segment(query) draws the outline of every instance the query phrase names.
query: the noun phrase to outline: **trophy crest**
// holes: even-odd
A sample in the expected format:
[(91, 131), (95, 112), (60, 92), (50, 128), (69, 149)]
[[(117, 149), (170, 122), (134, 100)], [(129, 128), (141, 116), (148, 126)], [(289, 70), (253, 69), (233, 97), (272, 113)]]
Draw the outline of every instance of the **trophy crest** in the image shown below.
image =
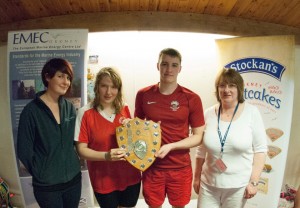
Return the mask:
[(139, 170), (144, 171), (151, 166), (155, 159), (154, 154), (160, 149), (161, 143), (161, 132), (160, 125), (152, 121), (146, 120), (142, 120), (138, 118), (134, 118), (128, 122), (125, 126), (122, 125), (116, 128), (116, 135), (117, 141), (119, 148), (126, 149), (126, 160), (132, 165)]

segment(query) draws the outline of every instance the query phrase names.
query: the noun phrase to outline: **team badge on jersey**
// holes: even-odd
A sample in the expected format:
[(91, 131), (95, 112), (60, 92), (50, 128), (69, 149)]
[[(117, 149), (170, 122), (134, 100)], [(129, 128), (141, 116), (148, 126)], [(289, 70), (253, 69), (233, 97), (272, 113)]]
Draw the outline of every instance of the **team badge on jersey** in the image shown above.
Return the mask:
[(179, 102), (177, 101), (172, 101), (171, 104), (170, 109), (171, 107), (172, 111), (177, 111), (179, 108)]

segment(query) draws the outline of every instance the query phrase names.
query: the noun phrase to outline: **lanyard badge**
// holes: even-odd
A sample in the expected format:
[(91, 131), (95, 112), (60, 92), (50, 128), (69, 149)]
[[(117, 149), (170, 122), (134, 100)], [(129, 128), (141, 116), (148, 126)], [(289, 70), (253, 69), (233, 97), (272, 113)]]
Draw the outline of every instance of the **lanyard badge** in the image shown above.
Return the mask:
[(215, 164), (218, 170), (222, 173), (226, 171), (227, 167), (223, 160), (222, 159), (223, 154), (224, 150), (224, 147), (227, 136), (233, 119), (237, 111), (239, 104), (240, 103), (238, 103), (235, 108), (233, 115), (230, 122), (224, 135), (224, 137), (223, 138), (219, 127), (220, 119), (221, 106), (219, 107), (218, 116), (218, 134), (220, 141), (221, 145), (221, 149), (219, 158), (216, 160)]

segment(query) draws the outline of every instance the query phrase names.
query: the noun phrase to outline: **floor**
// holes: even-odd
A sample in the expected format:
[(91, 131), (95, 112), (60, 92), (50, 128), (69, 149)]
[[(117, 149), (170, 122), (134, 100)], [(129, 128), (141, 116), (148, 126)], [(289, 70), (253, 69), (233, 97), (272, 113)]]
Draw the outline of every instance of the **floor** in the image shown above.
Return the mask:
[[(148, 207), (145, 202), (144, 199), (139, 199), (137, 204), (136, 207), (137, 208), (148, 208)], [(187, 204), (185, 208), (196, 208), (197, 206), (197, 201), (198, 200), (194, 199), (193, 200), (192, 199), (188, 205)], [(163, 208), (171, 208), (171, 204), (170, 206), (167, 199), (166, 199), (162, 207)], [(94, 208), (96, 208), (95, 206)]]
[[(194, 199), (192, 200), (191, 200), (189, 204), (184, 207), (186, 208), (196, 208), (197, 206), (197, 201), (198, 200)], [(144, 199), (139, 199), (138, 203), (136, 207), (137, 208), (148, 208), (148, 207), (144, 201)], [(170, 208), (173, 207), (169, 204), (167, 199), (166, 199), (162, 207), (163, 208)]]

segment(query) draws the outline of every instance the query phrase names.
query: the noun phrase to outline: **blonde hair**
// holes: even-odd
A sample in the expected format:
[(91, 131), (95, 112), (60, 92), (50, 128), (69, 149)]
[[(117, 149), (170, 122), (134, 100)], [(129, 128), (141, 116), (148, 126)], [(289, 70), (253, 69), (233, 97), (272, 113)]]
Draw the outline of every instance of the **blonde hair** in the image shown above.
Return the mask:
[(103, 107), (100, 102), (99, 87), (99, 85), (101, 81), (104, 77), (108, 77), (111, 78), (112, 81), (115, 86), (118, 90), (118, 93), (113, 103), (116, 113), (120, 113), (121, 110), (124, 105), (122, 89), (122, 81), (120, 76), (116, 68), (110, 67), (104, 67), (97, 73), (94, 88), (95, 97), (92, 102), (92, 106), (96, 111), (99, 106), (103, 111)]

